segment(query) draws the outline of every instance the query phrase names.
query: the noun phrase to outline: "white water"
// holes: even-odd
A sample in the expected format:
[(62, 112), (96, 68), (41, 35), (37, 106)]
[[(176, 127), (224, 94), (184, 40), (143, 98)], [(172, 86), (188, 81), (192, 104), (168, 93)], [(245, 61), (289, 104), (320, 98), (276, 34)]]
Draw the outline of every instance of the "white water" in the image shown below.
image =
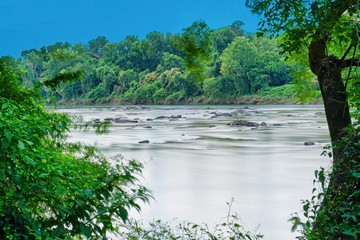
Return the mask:
[[(84, 116), (84, 120), (124, 117), (131, 119), (139, 118), (139, 123), (123, 123), (115, 124), (110, 128), (111, 134), (97, 136), (92, 132), (72, 131), (71, 140), (94, 144), (107, 154), (112, 155), (120, 153), (127, 158), (134, 158), (146, 163), (143, 183), (153, 191), (155, 201), (143, 207), (141, 218), (148, 220), (155, 219), (170, 220), (174, 218), (213, 225), (222, 222), (228, 211), (227, 202), (234, 198), (232, 209), (240, 215), (247, 229), (253, 230), (260, 224), (259, 231), (265, 235), (264, 240), (284, 240), (295, 239), (295, 234), (290, 232), (291, 225), (288, 221), (291, 213), (301, 210), (301, 200), (310, 196), (314, 171), (321, 166), (328, 167), (329, 159), (320, 156), (323, 147), (328, 143), (329, 139), (323, 108), (319, 106), (310, 106), (255, 106), (236, 116), (211, 118), (212, 112), (223, 113), (232, 113), (242, 108), (242, 106), (151, 106), (143, 108), (137, 107), (130, 109), (123, 107), (62, 108), (58, 111)], [(266, 122), (267, 126), (255, 128), (227, 126), (227, 122), (240, 119), (258, 122)], [(146, 121), (146, 119), (163, 115), (168, 116), (181, 114), (182, 118), (175, 121), (163, 120)], [(304, 146), (304, 141), (313, 141), (317, 143), (313, 146)], [(142, 140), (149, 140), (150, 144), (138, 144)]]

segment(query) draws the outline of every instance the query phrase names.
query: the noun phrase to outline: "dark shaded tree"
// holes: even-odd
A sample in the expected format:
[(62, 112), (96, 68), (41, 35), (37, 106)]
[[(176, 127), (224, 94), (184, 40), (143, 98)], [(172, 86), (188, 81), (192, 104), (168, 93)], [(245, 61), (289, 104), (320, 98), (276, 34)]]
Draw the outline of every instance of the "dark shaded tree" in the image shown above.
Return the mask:
[[(323, 99), (330, 133), (331, 141), (334, 142), (340, 139), (343, 135), (344, 128), (351, 124), (349, 108), (344, 79), (342, 77), (342, 72), (346, 69), (360, 64), (357, 48), (359, 44), (359, 38), (357, 30), (358, 18), (356, 12), (358, 8), (358, 0), (312, 1), (294, 0), (290, 1), (278, 0), (246, 0), (247, 6), (251, 8), (253, 12), (262, 15), (262, 20), (260, 26), (260, 31), (271, 33), (273, 37), (282, 33), (283, 41), (282, 48), (289, 53), (303, 51), (307, 51), (311, 71), (317, 76)], [(334, 163), (338, 162), (342, 149), (333, 148)], [(342, 54), (337, 54), (329, 49), (331, 45), (337, 45), (342, 47)]]
[[(333, 165), (328, 187), (324, 179), (324, 172), (321, 176), (317, 171), (318, 178), (323, 187), (323, 191), (318, 197), (322, 204), (312, 209), (312, 220), (303, 225), (306, 233), (306, 239), (359, 239), (360, 231), (358, 222), (360, 201), (359, 194), (360, 188), (358, 171), (360, 163), (358, 151), (354, 146), (358, 146), (358, 132), (355, 136), (347, 131), (351, 124), (348, 94), (353, 95), (354, 89), (348, 91), (347, 87), (354, 82), (358, 84), (357, 77), (351, 79), (353, 68), (360, 65), (360, 56), (358, 51), (360, 39), (359, 32), (359, 10), (360, 4), (358, 0), (313, 0), (309, 1), (299, 0), (247, 0), (246, 4), (253, 12), (261, 15), (260, 28), (262, 32), (270, 33), (274, 36), (281, 35), (283, 39), (283, 49), (290, 54), (295, 52), (299, 53), (303, 51), (307, 53), (310, 69), (317, 77), (323, 100), (332, 146), (332, 153), (328, 154), (333, 157)], [(308, 217), (310, 202), (304, 202), (305, 217)], [(356, 102), (355, 106), (360, 107)]]

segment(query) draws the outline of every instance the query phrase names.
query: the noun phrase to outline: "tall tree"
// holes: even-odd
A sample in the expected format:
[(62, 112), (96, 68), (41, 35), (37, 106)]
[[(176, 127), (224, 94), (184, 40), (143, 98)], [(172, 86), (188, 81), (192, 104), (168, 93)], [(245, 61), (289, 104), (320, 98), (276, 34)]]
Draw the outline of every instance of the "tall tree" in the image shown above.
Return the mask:
[(232, 25), (227, 27), (221, 28), (215, 31), (214, 32), (214, 40), (213, 38), (215, 50), (219, 53), (217, 54), (221, 54), (226, 47), (238, 36), (244, 36), (245, 34), (244, 30), (242, 30), (242, 25), (243, 27), (244, 23), (240, 21), (235, 21)]
[[(346, 138), (346, 129), (351, 124), (347, 88), (352, 68), (360, 65), (360, 55), (358, 51), (360, 39), (359, 30), (359, 18), (360, 0), (247, 0), (246, 4), (253, 12), (261, 15), (260, 28), (262, 32), (270, 33), (274, 36), (281, 35), (283, 39), (283, 49), (289, 53), (306, 51), (311, 71), (316, 75), (322, 96), (332, 144), (333, 167), (329, 185), (322, 198), (323, 199), (321, 207), (314, 210), (315, 214), (310, 235), (308, 239), (359, 239), (360, 233), (358, 221), (351, 220), (350, 216), (359, 216), (359, 179), (356, 174), (360, 161), (356, 148), (348, 147), (354, 144), (350, 142), (344, 144), (340, 141), (349, 141), (350, 137)], [(304, 205), (304, 211), (308, 209), (310, 205)]]
[(237, 91), (237, 94), (241, 95), (253, 93), (252, 89), (253, 81), (254, 76), (251, 74), (253, 69), (256, 69), (258, 61), (258, 58), (255, 46), (254, 46), (244, 37), (237, 37), (224, 51), (221, 57), (222, 62), (221, 67), (221, 71), (222, 75), (227, 76), (234, 81), (235, 87)]
[[(348, 101), (346, 91), (346, 85), (342, 76), (342, 70), (360, 65), (359, 56), (357, 49), (359, 44), (358, 21), (357, 10), (359, 6), (358, 0), (312, 0), (308, 1), (300, 0), (246, 0), (247, 6), (251, 8), (254, 13), (261, 14), (262, 18), (260, 22), (260, 31), (272, 33), (273, 36), (282, 35), (283, 39), (283, 47), (286, 52), (293, 53), (291, 52), (307, 51), (308, 59), (310, 66), (312, 72), (317, 76), (323, 99), (331, 140), (333, 142), (339, 140), (343, 135), (344, 128), (351, 124)], [(342, 54), (338, 55), (331, 51), (330, 45), (338, 45), (342, 47)], [(341, 149), (334, 148), (333, 152), (334, 164), (340, 159)]]
[[(43, 105), (36, 103), (40, 101), (36, 88), (27, 89), (19, 84), (21, 71), (12, 67), (12, 59), (6, 58), (0, 58), (0, 204), (0, 239), (107, 239), (109, 233), (116, 233), (119, 219), (125, 222), (128, 218), (128, 212), (132, 209), (140, 210), (139, 201), (149, 199), (148, 191), (138, 184), (136, 179), (140, 169), (140, 165), (134, 161), (125, 161), (120, 157), (114, 157), (111, 161), (91, 147), (68, 143), (66, 139), (71, 120), (67, 115), (47, 111)], [(74, 73), (57, 74), (54, 78), (44, 81), (44, 85), (52, 87), (78, 74)]]
[(264, 37), (259, 38), (255, 38), (251, 41), (244, 37), (236, 37), (232, 43), (225, 49), (220, 57), (221, 61), (221, 74), (226, 78), (234, 82), (237, 95), (253, 94), (262, 88), (272, 86), (277, 86), (285, 84), (289, 79), (289, 67), (282, 61), (282, 57), (279, 53), (275, 41)]
[(195, 81), (200, 82), (209, 77), (208, 65), (211, 60), (212, 55), (213, 51), (211, 37), (211, 32), (206, 23), (204, 22), (194, 22), (189, 28), (185, 28), (181, 36), (176, 39), (176, 46), (185, 53), (185, 65), (188, 72), (192, 77)]

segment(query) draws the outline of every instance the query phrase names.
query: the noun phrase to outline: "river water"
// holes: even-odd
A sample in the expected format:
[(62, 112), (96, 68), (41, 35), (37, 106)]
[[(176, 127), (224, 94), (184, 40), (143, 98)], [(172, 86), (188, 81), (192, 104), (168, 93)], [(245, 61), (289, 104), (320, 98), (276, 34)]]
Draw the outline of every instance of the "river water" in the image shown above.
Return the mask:
[[(259, 227), (258, 231), (265, 235), (264, 239), (270, 240), (274, 239), (283, 240), (295, 239), (296, 234), (291, 232), (290, 214), (301, 210), (301, 200), (309, 198), (313, 185), (314, 171), (322, 166), (328, 168), (330, 160), (321, 156), (322, 148), (330, 141), (322, 105), (276, 105), (243, 107), (245, 106), (227, 106), (137, 106), (62, 108), (57, 111), (83, 116), (85, 122), (96, 119), (117, 118), (118, 123), (114, 123), (110, 128), (111, 133), (104, 135), (97, 135), (92, 131), (86, 132), (72, 131), (70, 141), (78, 141), (89, 144), (94, 144), (108, 155), (122, 154), (125, 158), (134, 158), (146, 164), (141, 182), (152, 190), (155, 200), (144, 206), (140, 218), (147, 220), (155, 219), (170, 220), (174, 218), (212, 225), (223, 222), (228, 210), (227, 203), (234, 199), (232, 210), (237, 212), (247, 229), (252, 230)], [(239, 119), (259, 123), (265, 122), (266, 126), (251, 127), (226, 125), (230, 122)], [(313, 141), (316, 145), (304, 146), (305, 141)], [(150, 143), (140, 144), (142, 140), (148, 140)], [(160, 116), (164, 118), (155, 119)]]

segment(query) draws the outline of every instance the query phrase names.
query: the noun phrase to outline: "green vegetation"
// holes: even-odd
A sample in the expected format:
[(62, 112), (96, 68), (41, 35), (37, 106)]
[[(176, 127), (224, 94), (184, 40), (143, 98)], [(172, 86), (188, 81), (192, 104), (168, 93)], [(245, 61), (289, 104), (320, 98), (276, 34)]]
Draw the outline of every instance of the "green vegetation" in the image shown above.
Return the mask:
[[(107, 159), (92, 147), (66, 143), (66, 134), (71, 123), (68, 116), (45, 111), (39, 96), (62, 103), (131, 103), (135, 104), (164, 103), (172, 104), (193, 102), (234, 103), (243, 101), (264, 102), (293, 102), (296, 95), (303, 100), (310, 100), (319, 96), (320, 89), (325, 108), (332, 144), (325, 153), (333, 159), (332, 172), (316, 171), (316, 177), (320, 186), (319, 191), (315, 187), (311, 200), (304, 201), (304, 221), (296, 214), (292, 219), (295, 228), (301, 226), (302, 239), (360, 239), (360, 197), (359, 124), (352, 125), (349, 111), (351, 103), (356, 112), (355, 117), (359, 121), (359, 70), (354, 68), (360, 65), (359, 44), (359, 0), (288, 1), (278, 0), (247, 0), (247, 4), (256, 13), (262, 14), (263, 20), (260, 24), (262, 31), (276, 38), (248, 35), (241, 29), (242, 23), (238, 21), (223, 29), (210, 30), (204, 22), (195, 22), (180, 35), (149, 33), (144, 41), (130, 35), (118, 43), (111, 43), (104, 37), (99, 37), (84, 44), (57, 43), (43, 48), (24, 51), (20, 59), (4, 58), (0, 59), (0, 154), (2, 161), (0, 167), (1, 192), (0, 197), (0, 237), (4, 239), (47, 239), (106, 238), (108, 233), (119, 233), (130, 239), (156, 239), (160, 237), (175, 239), (184, 235), (190, 239), (198, 238), (211, 239), (221, 238), (240, 239), (262, 238), (244, 231), (234, 218), (224, 226), (228, 228), (210, 233), (207, 228), (189, 222), (173, 227), (157, 222), (151, 225), (152, 229), (146, 231), (137, 223), (127, 224), (129, 209), (140, 210), (139, 201), (147, 201), (150, 196), (148, 190), (139, 185), (136, 177), (141, 171), (141, 164), (133, 160), (127, 161), (119, 156)], [(309, 87), (316, 90), (306, 93)], [(306, 64), (301, 58), (310, 60)]]
[[(162, 101), (177, 102), (200, 92), (201, 83), (193, 82), (200, 76), (197, 67), (203, 70), (207, 63), (202, 63), (191, 69), (184, 67), (189, 58), (183, 58), (178, 54), (166, 52), (152, 55), (153, 59), (140, 60), (136, 57), (130, 62), (130, 57), (137, 53), (143, 57), (142, 47), (148, 48), (149, 44), (130, 37), (120, 44), (109, 44), (103, 36), (89, 42), (89, 47), (80, 45), (72, 46), (61, 43), (38, 50), (25, 51), (22, 59), (16, 60), (8, 57), (0, 58), (0, 156), (2, 160), (0, 164), (0, 239), (26, 239), (33, 240), (48, 239), (107, 239), (112, 235), (119, 239), (146, 239), (150, 240), (167, 239), (260, 239), (263, 235), (250, 233), (242, 227), (236, 214), (229, 215), (226, 222), (216, 226), (212, 232), (208, 227), (188, 222), (172, 225), (158, 221), (146, 228), (129, 217), (130, 210), (140, 211), (140, 202), (147, 202), (151, 196), (150, 191), (140, 185), (137, 178), (141, 175), (142, 164), (134, 160), (125, 160), (121, 156), (105, 157), (93, 147), (67, 142), (67, 135), (73, 123), (67, 115), (56, 113), (44, 107), (43, 95), (50, 100), (76, 102), (89, 100), (100, 103), (124, 99), (131, 101), (144, 103)], [(114, 56), (114, 49), (131, 51), (125, 59)], [(121, 61), (126, 68), (119, 68), (112, 60)], [(106, 131), (102, 125), (94, 125), (100, 133)], [(148, 40), (155, 39), (161, 35), (155, 33), (148, 36)], [(135, 44), (138, 48), (130, 50), (127, 45)], [(150, 65), (157, 59), (159, 64)]]
[[(282, 40), (282, 46), (285, 52), (297, 59), (301, 56), (306, 56), (311, 72), (316, 75), (324, 104), (332, 146), (328, 147), (326, 154), (333, 159), (333, 165), (330, 173), (326, 173), (322, 170), (316, 172), (316, 178), (321, 188), (314, 188), (312, 198), (303, 203), (305, 221), (298, 216), (293, 216), (294, 228), (300, 226), (302, 234), (301, 239), (360, 239), (360, 226), (359, 222), (360, 212), (360, 188), (359, 127), (358, 123), (352, 124), (350, 109), (351, 104), (355, 112), (354, 117), (359, 121), (359, 76), (360, 56), (358, 51), (360, 42), (359, 27), (360, 4), (359, 0), (333, 0), (311, 1), (295, 0), (291, 1), (275, 0), (247, 0), (246, 4), (253, 12), (261, 15), (263, 19), (260, 23), (261, 31), (274, 36), (280, 36)], [(302, 76), (299, 81), (306, 85), (306, 81), (310, 87), (314, 83)], [(310, 73), (305, 70), (305, 76)]]
[[(53, 96), (58, 103), (75, 104), (110, 104), (117, 103), (140, 104), (169, 104), (205, 102), (210, 103), (230, 103), (241, 102), (241, 96), (247, 99), (268, 100), (265, 98), (256, 96), (260, 89), (284, 85), (295, 80), (295, 70), (300, 68), (299, 64), (294, 61), (285, 61), (286, 56), (280, 53), (279, 41), (264, 36), (260, 37), (245, 33), (241, 28), (244, 23), (237, 21), (230, 26), (215, 30), (210, 30), (205, 22), (195, 22), (180, 34), (164, 34), (157, 32), (150, 32), (143, 41), (131, 35), (117, 43), (112, 43), (102, 36), (92, 40), (85, 44), (71, 45), (67, 43), (59, 43), (36, 50), (34, 49), (23, 51), (21, 58), (14, 60), (14, 65), (21, 70), (21, 77), (23, 85), (29, 87), (53, 78), (59, 74), (64, 75), (75, 72), (82, 72), (82, 81), (64, 82), (50, 91), (46, 88), (42, 88), (42, 93), (48, 100)], [(270, 102), (285, 102), (291, 98), (280, 99), (281, 95), (276, 98), (272, 98)], [(291, 103), (299, 102), (297, 98), (292, 98)]]
[(261, 89), (257, 94), (258, 96), (263, 98), (261, 102), (280, 103), (286, 104), (287, 103), (291, 103), (298, 102), (296, 85), (294, 84), (287, 84), (281, 86), (269, 88), (271, 87), (269, 87)]
[[(9, 59), (0, 59), (0, 85), (3, 86), (0, 91), (0, 155), (1, 159), (0, 168), (0, 239), (70, 239), (83, 237), (100, 239), (105, 238), (108, 233), (115, 232), (118, 226), (118, 222), (126, 222), (128, 218), (128, 212), (132, 209), (140, 210), (139, 202), (148, 200), (150, 196), (149, 191), (138, 184), (137, 177), (141, 172), (142, 165), (134, 160), (126, 161), (119, 156), (108, 159), (96, 151), (93, 147), (67, 143), (66, 136), (71, 123), (68, 116), (50, 112), (45, 110), (36, 94), (37, 88), (24, 89), (19, 83), (21, 72), (9, 66)], [(61, 78), (57, 74), (53, 80), (48, 79), (47, 84), (51, 86)]]
[(247, 230), (240, 224), (241, 220), (238, 214), (229, 212), (225, 221), (211, 229), (205, 224), (201, 225), (186, 221), (184, 222), (163, 222), (160, 220), (151, 222), (149, 227), (145, 227), (141, 222), (135, 221), (128, 224), (122, 233), (126, 240), (157, 240), (161, 239), (168, 240), (174, 240), (178, 239), (187, 240), (223, 240), (227, 239), (232, 240), (256, 240), (264, 238), (260, 233), (254, 233)]
[[(303, 210), (302, 217), (297, 213), (290, 219), (293, 223), (293, 231), (298, 229), (302, 234), (298, 239), (306, 240), (307, 239), (359, 239), (360, 235), (360, 225), (359, 221), (360, 217), (360, 190), (359, 186), (360, 178), (360, 132), (359, 126), (354, 127), (349, 127), (346, 131), (346, 135), (332, 147), (339, 149), (343, 149), (341, 161), (332, 166), (337, 170), (329, 173), (323, 169), (315, 171), (316, 180), (311, 199), (303, 201)], [(342, 179), (343, 177), (344, 184), (340, 190), (333, 190), (331, 181), (340, 176), (336, 175), (340, 170)], [(329, 145), (322, 154), (332, 156), (331, 147)]]

